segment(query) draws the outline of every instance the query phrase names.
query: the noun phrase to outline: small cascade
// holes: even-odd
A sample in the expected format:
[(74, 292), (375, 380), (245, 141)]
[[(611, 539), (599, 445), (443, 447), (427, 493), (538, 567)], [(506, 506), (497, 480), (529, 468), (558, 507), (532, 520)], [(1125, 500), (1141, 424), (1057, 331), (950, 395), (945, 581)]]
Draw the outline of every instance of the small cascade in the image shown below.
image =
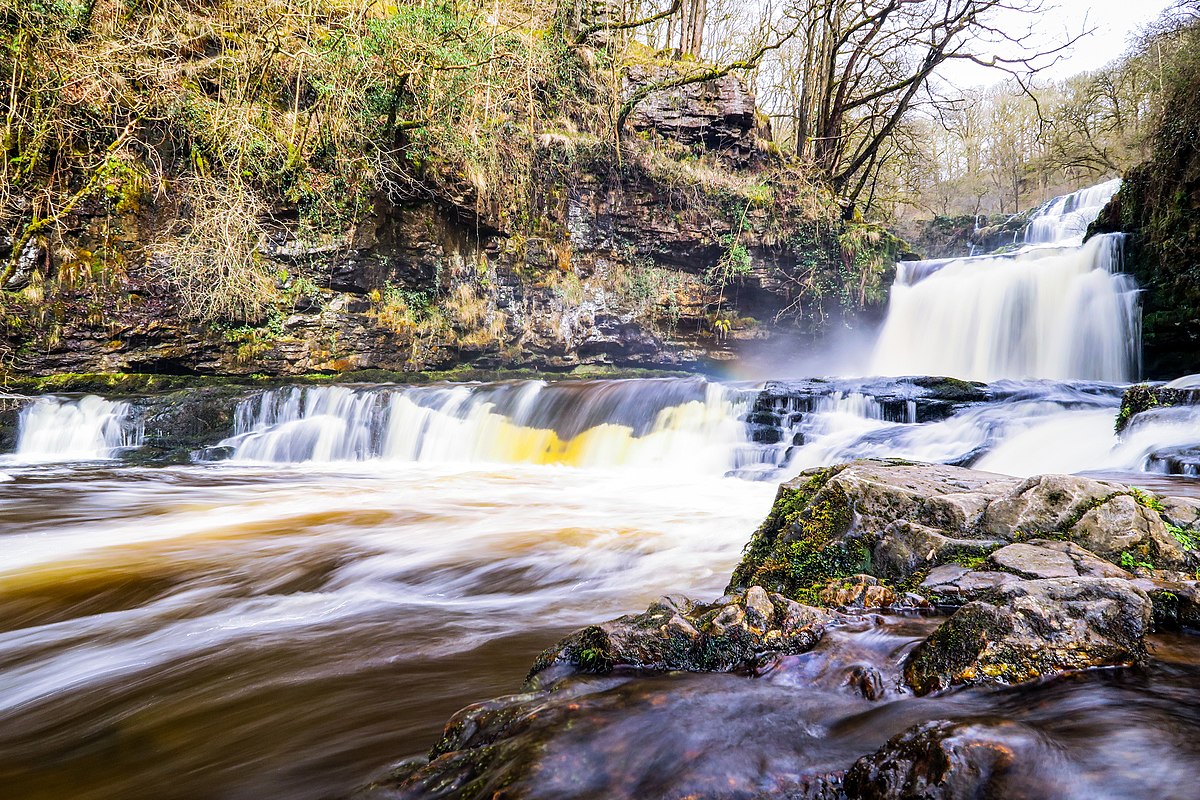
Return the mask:
[[(872, 355), (871, 372), (883, 375), (944, 375), (984, 381), (1012, 378), (1129, 382), (1140, 373), (1141, 323), (1136, 282), (1122, 272), (1122, 235), (1101, 234), (1080, 245), (1081, 233), (1120, 184), (1114, 181), (1054, 200), (1036, 213), (1025, 233), (1029, 245), (1016, 253), (900, 263), (889, 301), (888, 312)], [(1045, 246), (1046, 237), (1059, 237), (1056, 247)]]
[(121, 450), (140, 446), (143, 438), (141, 423), (134, 416), (128, 403), (107, 400), (92, 395), (75, 400), (49, 396), (36, 399), (21, 411), (15, 460), (22, 462), (47, 462), (97, 460), (115, 457)]
[(1122, 386), (1099, 382), (1003, 381), (980, 387), (937, 378), (870, 378), (773, 382), (765, 386), (748, 417), (751, 439), (757, 443), (757, 453), (748, 453), (739, 476), (774, 480), (792, 476), (807, 468), (822, 467), (859, 458), (891, 458), (965, 466), (1018, 476), (1050, 472), (1078, 472), (1090, 470), (1153, 471), (1180, 474), (1200, 473), (1200, 406), (1154, 409), (1138, 414), (1119, 440), (1112, 428), (1122, 394)]
[(264, 392), (242, 402), (237, 409), (235, 435), (222, 443), (237, 461), (308, 462), (383, 460), (402, 462), (559, 464), (586, 467), (643, 466), (667, 465), (690, 472), (721, 474), (733, 466), (735, 449), (746, 441), (745, 424), (739, 419), (744, 401), (741, 392), (698, 379), (639, 380), (553, 383), (530, 381), (500, 384), (421, 387), (295, 387)]
[(1128, 469), (1200, 477), (1200, 405), (1183, 405), (1173, 407), (1153, 408), (1135, 415), (1122, 434), (1117, 448), (1124, 457), (1121, 466)]
[(386, 414), (383, 393), (356, 390), (345, 386), (317, 387), (293, 387), (263, 392), (239, 403), (235, 412), (235, 435), (221, 444), (233, 448), (236, 460), (276, 462), (326, 461), (356, 461), (378, 456)]
[(807, 464), (816, 462), (816, 453), (853, 452), (853, 445), (869, 432), (897, 424), (916, 424), (918, 413), (916, 400), (894, 396), (884, 397), (867, 387), (839, 388), (823, 385), (818, 388), (789, 387), (779, 383), (761, 393), (749, 418), (754, 447), (741, 448), (737, 472), (741, 477), (771, 479), (779, 476), (781, 470), (795, 466), (798, 457)]
[(1120, 188), (1122, 182), (1119, 178), (1050, 200), (1030, 215), (1030, 224), (1025, 228), (1023, 241), (1029, 245), (1053, 244), (1061, 246), (1082, 244), (1088, 225), (1097, 218), (1100, 212)]

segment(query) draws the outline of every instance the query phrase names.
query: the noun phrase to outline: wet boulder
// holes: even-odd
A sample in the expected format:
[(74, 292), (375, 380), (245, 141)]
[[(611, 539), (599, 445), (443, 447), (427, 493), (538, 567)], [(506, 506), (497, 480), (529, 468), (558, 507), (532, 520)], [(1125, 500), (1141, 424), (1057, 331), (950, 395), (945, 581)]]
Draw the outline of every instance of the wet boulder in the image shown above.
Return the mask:
[(645, 612), (586, 627), (541, 653), (530, 672), (530, 678), (554, 665), (566, 665), (580, 672), (607, 673), (619, 668), (662, 671), (675, 670), (723, 672), (748, 667), (768, 656), (806, 652), (818, 642), (832, 619), (827, 612), (797, 603), (783, 596), (755, 586), (705, 605), (682, 598), (664, 597), (652, 604)]
[[(1078, 719), (1053, 732), (1059, 709), (1028, 700), (1084, 684), (1125, 691), (1131, 681), (1099, 668), (1138, 665), (1148, 660), (1145, 638), (1152, 628), (1200, 626), (1200, 584), (1180, 571), (1120, 567), (1123, 553), (1104, 541), (1141, 548), (1160, 559), (1173, 540), (1186, 555), (1197, 549), (1197, 504), (1074, 476), (1043, 476), (1025, 481), (963, 469), (892, 461), (861, 461), (806, 473), (781, 487), (771, 514), (750, 541), (725, 596), (710, 604), (663, 597), (643, 613), (584, 628), (544, 652), (532, 667), (526, 693), (473, 706), (456, 715), (427, 761), (408, 763), (370, 789), (374, 798), (588, 798), (695, 797), (753, 800), (767, 797), (894, 800), (902, 798), (1090, 798), (1126, 773), (1101, 751), (1055, 760), (1078, 729)], [(897, 608), (914, 602), (909, 590), (957, 611), (946, 619), (904, 615), (886, 635), (872, 628), (879, 615), (819, 610)], [(917, 696), (971, 684), (1009, 689), (961, 692), (915, 701)], [(1190, 761), (1163, 786), (1189, 785)], [(1171, 748), (1154, 737), (1162, 724), (1144, 726), (1157, 753)], [(887, 710), (870, 718), (869, 705)], [(1113, 796), (1142, 796), (1129, 789)], [(834, 739), (843, 749), (823, 749)]]
[(881, 537), (873, 551), (873, 566), (881, 576), (900, 581), (915, 573), (957, 558), (978, 558), (1005, 544), (1005, 539), (980, 539), (950, 536), (927, 526), (905, 520), (899, 520), (884, 528)]
[(1064, 672), (1098, 667), (1129, 666), (1145, 658), (1144, 638), (1152, 623), (1152, 604), (1146, 592), (1125, 580), (1113, 578), (1057, 578), (1014, 582), (998, 586), (987, 600), (976, 600), (962, 607), (911, 653), (905, 663), (905, 679), (920, 695), (962, 684), (1014, 684)]
[(1158, 579), (1141, 578), (1131, 581), (1133, 585), (1146, 592), (1152, 601), (1155, 630), (1167, 630), (1183, 628), (1200, 628), (1200, 582), (1193, 580), (1173, 581)]
[(992, 552), (984, 559), (974, 559), (979, 563), (974, 568), (954, 563), (941, 565), (930, 570), (917, 588), (922, 595), (943, 606), (953, 606), (985, 597), (1000, 587), (1024, 580), (1085, 577), (1133, 579), (1132, 575), (1114, 564), (1098, 557), (1071, 542), (1052, 540), (1034, 540), (1029, 542), (1009, 544)]
[(1172, 497), (1163, 497), (1160, 502), (1163, 518), (1172, 525), (1185, 528), (1195, 528), (1200, 526), (1200, 499)]
[(821, 596), (829, 582), (865, 573), (891, 585), (899, 592), (916, 589), (935, 602), (972, 599), (983, 591), (1011, 581), (989, 573), (1010, 574), (1024, 580), (1079, 577), (1131, 578), (1130, 571), (1172, 581), (1200, 567), (1200, 504), (1183, 498), (1162, 498), (1128, 486), (1069, 475), (1044, 475), (1024, 480), (957, 467), (890, 460), (863, 460), (806, 472), (780, 487), (773, 509), (749, 543), (726, 591), (759, 585), (805, 603), (827, 605), (838, 600)]
[(1068, 475), (1051, 474), (1032, 477), (1022, 482), (1006, 495), (990, 503), (981, 520), (981, 527), (984, 533), (991, 536), (1013, 538), (1016, 533), (1033, 537), (1064, 530), (1088, 508), (1123, 488), (1119, 485)]
[(1132, 575), (1114, 564), (1099, 557), (1072, 542), (1048, 540), (1035, 540), (1027, 542), (1008, 545), (990, 554), (986, 562), (992, 567), (1028, 579), (1041, 579), (1087, 577), (1131, 579)]
[(930, 561), (929, 552), (946, 557), (964, 545), (954, 539), (969, 539), (967, 546), (984, 551), (1002, 542), (991, 539), (982, 542), (976, 532), (979, 518), (992, 500), (1001, 496), (1018, 481), (1002, 476), (955, 467), (880, 460), (863, 460), (831, 468), (809, 471), (781, 486), (770, 515), (754, 535), (732, 577), (729, 591), (757, 584), (792, 597), (815, 602), (815, 594), (831, 580), (864, 572), (900, 581), (913, 569)]
[(860, 527), (867, 533), (878, 534), (899, 518), (938, 529), (948, 534), (973, 536), (979, 519), (991, 502), (1016, 484), (1016, 480), (997, 474), (951, 466), (884, 460), (865, 460), (853, 462), (833, 475), (830, 481), (850, 498)]
[(955, 606), (981, 597), (1008, 583), (1018, 582), (1019, 578), (1009, 573), (990, 570), (973, 570), (959, 564), (945, 564), (930, 570), (918, 588), (921, 594), (937, 604)]
[(1052, 771), (1037, 768), (1054, 749), (1040, 732), (1028, 725), (1013, 721), (971, 720), (963, 721), (936, 720), (920, 724), (894, 737), (876, 753), (859, 759), (847, 773), (844, 783), (845, 796), (857, 800), (965, 800), (984, 797), (1027, 798), (1059, 796), (1053, 792), (1057, 781)]

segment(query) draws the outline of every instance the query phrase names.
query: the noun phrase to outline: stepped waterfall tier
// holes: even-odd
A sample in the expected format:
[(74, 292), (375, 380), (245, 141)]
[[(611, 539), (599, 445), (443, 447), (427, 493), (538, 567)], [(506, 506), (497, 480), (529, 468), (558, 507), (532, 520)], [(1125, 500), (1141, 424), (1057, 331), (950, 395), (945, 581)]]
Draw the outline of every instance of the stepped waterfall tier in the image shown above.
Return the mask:
[[(11, 465), (129, 458), (148, 463), (186, 461), (212, 466), (310, 465), (317, 468), (437, 465), (455, 469), (526, 465), (643, 472), (667, 469), (676, 474), (763, 480), (787, 478), (804, 469), (864, 456), (975, 466), (1021, 476), (1048, 471), (1092, 471), (1194, 474), (1200, 467), (1197, 407), (1187, 404), (1145, 408), (1118, 432), (1114, 425), (1125, 392), (1122, 385), (1092, 381), (1002, 381), (971, 383), (945, 378), (833, 378), (747, 383), (684, 377), (595, 381), (518, 381), (486, 384), (297, 386), (262, 389), (228, 387), (215, 399), (205, 390), (107, 401), (98, 397), (49, 396), (27, 402), (12, 418), (12, 452), (0, 456), (0, 464)], [(198, 433), (197, 418), (203, 414), (216, 418)]]
[(108, 459), (128, 448), (136, 448), (141, 444), (142, 432), (132, 416), (129, 403), (108, 401), (92, 395), (76, 400), (42, 399), (28, 405), (21, 413), (19, 436), (14, 457), (19, 460), (42, 461), (70, 461)]
[(1014, 378), (1079, 379), (1119, 383), (1139, 378), (1141, 343), (1137, 285), (1121, 271), (1122, 235), (1106, 234), (1081, 242), (1085, 230), (1120, 184), (1111, 182), (1053, 200), (1034, 214), (1024, 234), (1026, 244), (1014, 253), (899, 263), (885, 319), (871, 359), (870, 372), (897, 375), (940, 374), (975, 380)]
[(1022, 237), (1025, 244), (1065, 246), (1082, 244), (1089, 225), (1094, 221), (1120, 188), (1122, 180), (1114, 179), (1109, 181), (1052, 199), (1034, 211)]
[(358, 461), (366, 459), (434, 463), (523, 463), (605, 467), (662, 465), (693, 472), (720, 474), (731, 466), (733, 448), (745, 441), (739, 417), (740, 392), (701, 380), (646, 380), (554, 385), (538, 381), (478, 387), (465, 386), (354, 390), (342, 387), (295, 388), (265, 392), (238, 404), (234, 435), (220, 444), (231, 449), (234, 461)]

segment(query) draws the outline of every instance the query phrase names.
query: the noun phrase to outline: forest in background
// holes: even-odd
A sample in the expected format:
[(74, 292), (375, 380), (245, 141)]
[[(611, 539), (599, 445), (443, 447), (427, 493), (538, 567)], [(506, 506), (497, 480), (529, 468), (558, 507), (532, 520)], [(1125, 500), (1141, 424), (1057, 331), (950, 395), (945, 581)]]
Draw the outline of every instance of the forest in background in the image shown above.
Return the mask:
[[(1087, 184), (1124, 173), (1150, 156), (1152, 135), (1164, 124), (1168, 99), (1182, 82), (1192, 55), (1187, 38), (1200, 16), (1200, 2), (1179, 0), (1155, 22), (1130, 34), (1127, 50), (1099, 69), (1056, 80), (1042, 77), (1067, 47), (1089, 47), (1089, 23), (1081, 12), (1078, 29), (1057, 40), (1034, 36), (1043, 3), (1007, 2), (977, 4), (966, 13), (964, 29), (949, 36), (949, 9), (911, 11), (896, 3), (895, 16), (876, 28), (871, 14), (856, 14), (857, 4), (812, 2), (776, 12), (799, 23), (777, 49), (767, 53), (747, 75), (762, 108), (771, 120), (778, 147), (838, 184), (845, 202), (854, 203), (867, 218), (882, 220), (975, 214), (1015, 214)], [(746, 17), (745, 5), (725, 0), (695, 0), (709, 24), (699, 47), (668, 20), (642, 30), (643, 42), (715, 61), (729, 59), (746, 37), (764, 39), (770, 23)], [(955, 60), (991, 66), (997, 82), (990, 86), (955, 86), (937, 71)], [(1000, 13), (1011, 28), (1001, 31), (993, 26)], [(934, 67), (927, 80), (915, 81), (928, 64)], [(1029, 47), (1020, 57), (1010, 55), (1027, 43)], [(845, 111), (835, 109), (843, 92)], [(896, 90), (916, 88), (911, 96)]]

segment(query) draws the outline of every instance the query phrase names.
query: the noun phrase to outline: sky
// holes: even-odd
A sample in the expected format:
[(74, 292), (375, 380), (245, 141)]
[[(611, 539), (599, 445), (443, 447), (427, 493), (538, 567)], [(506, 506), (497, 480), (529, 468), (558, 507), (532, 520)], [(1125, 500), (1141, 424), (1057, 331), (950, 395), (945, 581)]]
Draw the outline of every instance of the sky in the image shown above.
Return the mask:
[[(1060, 43), (1086, 29), (1094, 29), (1092, 33), (1076, 42), (1053, 66), (1040, 74), (1043, 79), (1059, 79), (1101, 67), (1125, 53), (1130, 36), (1172, 4), (1172, 0), (1046, 0), (1046, 7), (1036, 22), (1035, 32), (1043, 41)], [(957, 85), (987, 85), (1003, 79), (1003, 74), (977, 66), (956, 64), (949, 70), (941, 70), (942, 77)], [(1014, 16), (1016, 26), (1028, 24), (1027, 20)]]
[(1171, 0), (1057, 0), (1058, 7), (1044, 14), (1045, 24), (1048, 29), (1054, 27), (1062, 31), (1081, 28), (1086, 17), (1088, 27), (1096, 27), (1095, 32), (1075, 45), (1065, 60), (1054, 68), (1055, 77), (1064, 77), (1103, 66), (1126, 51), (1127, 39), (1142, 26), (1158, 17), (1161, 12), (1171, 4)]

